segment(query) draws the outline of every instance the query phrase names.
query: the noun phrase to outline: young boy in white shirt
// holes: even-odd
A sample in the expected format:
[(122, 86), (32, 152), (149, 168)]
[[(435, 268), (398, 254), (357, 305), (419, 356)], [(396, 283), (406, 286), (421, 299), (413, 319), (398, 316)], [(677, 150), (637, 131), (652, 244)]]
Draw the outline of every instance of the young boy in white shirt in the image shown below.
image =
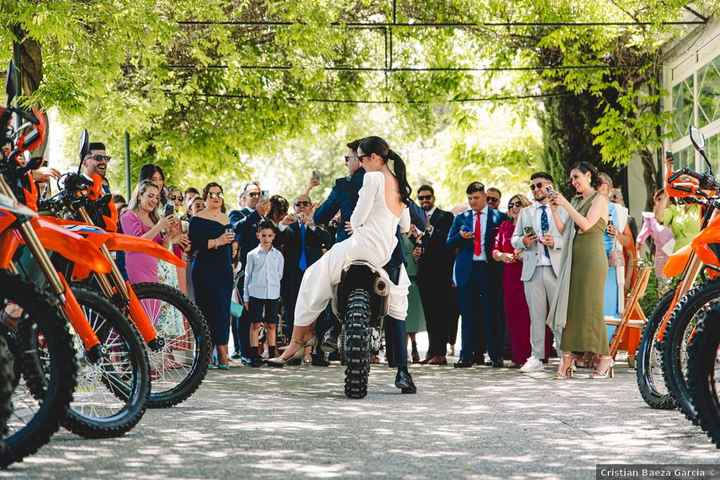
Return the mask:
[(249, 314), (251, 324), (250, 339), (252, 361), (251, 366), (258, 367), (262, 365), (261, 353), (258, 348), (258, 339), (261, 326), (265, 328), (270, 358), (277, 356), (276, 338), (277, 326), (279, 322), (280, 298), (280, 289), (284, 265), (284, 258), (281, 252), (272, 246), (276, 235), (276, 228), (270, 221), (263, 221), (258, 226), (257, 235), (260, 245), (248, 253), (245, 270), (244, 285), (244, 305)]

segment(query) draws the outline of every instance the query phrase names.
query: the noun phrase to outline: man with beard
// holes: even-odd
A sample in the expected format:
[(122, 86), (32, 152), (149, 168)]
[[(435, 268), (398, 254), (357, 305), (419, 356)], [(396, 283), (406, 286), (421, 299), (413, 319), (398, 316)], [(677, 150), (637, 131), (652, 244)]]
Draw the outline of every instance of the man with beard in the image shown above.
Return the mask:
[(453, 258), (452, 251), (446, 244), (446, 240), (453, 222), (453, 214), (435, 207), (435, 200), (434, 189), (428, 185), (423, 185), (418, 190), (418, 200), (426, 219), (426, 226), (421, 238), (421, 248), (419, 252), (417, 281), (422, 300), (429, 340), (429, 348), (425, 359), (421, 362), (433, 365), (446, 365), (448, 333), (448, 303), (452, 297), (452, 264)]

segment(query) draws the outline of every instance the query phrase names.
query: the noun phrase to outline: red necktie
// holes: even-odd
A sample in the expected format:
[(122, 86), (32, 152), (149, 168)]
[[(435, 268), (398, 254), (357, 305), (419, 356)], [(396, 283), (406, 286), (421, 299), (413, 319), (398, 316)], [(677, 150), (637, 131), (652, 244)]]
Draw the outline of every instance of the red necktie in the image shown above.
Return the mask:
[(474, 233), (474, 256), (481, 256), (481, 237), (482, 233), (481, 224), (481, 216), (482, 212), (478, 212), (476, 215), (476, 219)]

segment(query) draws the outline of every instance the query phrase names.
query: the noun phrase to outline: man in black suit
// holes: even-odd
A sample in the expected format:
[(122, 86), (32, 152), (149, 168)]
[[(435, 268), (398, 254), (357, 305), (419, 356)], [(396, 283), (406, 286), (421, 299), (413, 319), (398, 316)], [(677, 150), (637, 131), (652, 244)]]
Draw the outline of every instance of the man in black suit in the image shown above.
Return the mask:
[(434, 189), (428, 185), (423, 185), (418, 190), (418, 200), (425, 214), (426, 224), (419, 248), (413, 253), (418, 259), (418, 270), (417, 281), (420, 291), (424, 310), (429, 341), (429, 347), (426, 357), (421, 363), (436, 365), (447, 365), (448, 317), (448, 302), (452, 297), (452, 265), (453, 259), (452, 250), (447, 246), (446, 241), (454, 218), (452, 213), (440, 209), (435, 206), (435, 200)]
[(287, 338), (291, 338), (294, 321), (294, 313), (300, 286), (305, 270), (318, 260), (331, 244), (331, 237), (323, 228), (316, 225), (313, 220), (313, 209), (310, 197), (306, 195), (300, 195), (296, 200), (294, 204), (295, 215), (289, 214), (280, 222), (279, 227), (281, 234), (285, 261), (282, 283), (282, 298), (285, 309), (285, 325)]

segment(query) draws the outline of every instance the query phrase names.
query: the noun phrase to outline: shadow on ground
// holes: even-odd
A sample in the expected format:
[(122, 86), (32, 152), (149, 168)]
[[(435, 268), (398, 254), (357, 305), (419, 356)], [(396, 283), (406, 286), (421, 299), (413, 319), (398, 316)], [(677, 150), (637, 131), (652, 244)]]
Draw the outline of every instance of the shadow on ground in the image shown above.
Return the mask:
[(523, 376), (516, 370), (481, 367), (459, 370), (446, 367), (412, 367), (419, 395), (400, 395), (392, 384), (395, 373), (382, 366), (373, 369), (368, 397), (363, 400), (347, 400), (342, 393), (343, 369), (337, 365), (329, 368), (304, 367), (273, 369), (236, 368), (226, 372), (212, 370), (200, 391), (189, 401), (175, 409), (149, 411), (138, 428), (124, 438), (89, 442), (62, 431), (37, 455), (1, 474), (2, 478), (27, 479), (211, 479), (280, 478), (289, 474), (292, 478), (491, 479), (594, 478), (597, 463), (718, 463), (717, 451), (704, 435), (675, 411), (658, 411), (647, 408), (637, 392), (633, 372), (622, 367), (614, 380), (592, 380), (581, 377), (567, 381), (554, 380), (549, 372)]

